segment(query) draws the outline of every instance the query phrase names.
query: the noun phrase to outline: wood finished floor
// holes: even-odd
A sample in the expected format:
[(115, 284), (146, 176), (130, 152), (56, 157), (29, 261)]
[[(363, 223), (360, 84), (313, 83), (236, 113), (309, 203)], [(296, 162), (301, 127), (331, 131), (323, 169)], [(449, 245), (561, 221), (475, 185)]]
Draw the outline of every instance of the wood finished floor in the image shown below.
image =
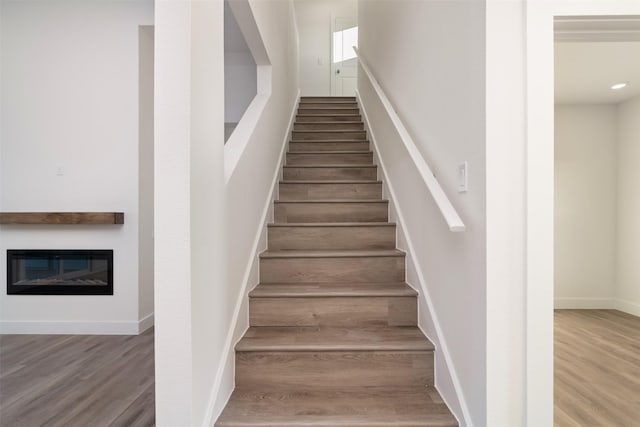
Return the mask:
[[(13, 427), (64, 426), (154, 426), (153, 330), (138, 336), (116, 336), (0, 335), (0, 425)], [(640, 426), (640, 318), (613, 310), (556, 310), (555, 318), (555, 426), (596, 427), (602, 426), (629, 427)]]
[(97, 427), (101, 426), (142, 427), (155, 425), (153, 328), (138, 336), (38, 335), (0, 335), (0, 426), (5, 427)]
[(554, 416), (555, 425), (559, 427), (640, 427), (640, 318), (614, 310), (555, 310), (555, 344), (554, 357), (555, 361)]

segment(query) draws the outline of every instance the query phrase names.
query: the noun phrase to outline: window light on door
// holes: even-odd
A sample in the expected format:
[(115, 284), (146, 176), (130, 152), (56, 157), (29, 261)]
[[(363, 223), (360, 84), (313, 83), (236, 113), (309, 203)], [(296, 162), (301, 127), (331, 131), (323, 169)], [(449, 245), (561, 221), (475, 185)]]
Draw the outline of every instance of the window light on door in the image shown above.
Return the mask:
[(344, 30), (333, 32), (333, 63), (337, 63), (349, 60), (355, 58), (356, 54), (352, 47), (354, 46), (358, 47), (358, 27), (348, 28)]

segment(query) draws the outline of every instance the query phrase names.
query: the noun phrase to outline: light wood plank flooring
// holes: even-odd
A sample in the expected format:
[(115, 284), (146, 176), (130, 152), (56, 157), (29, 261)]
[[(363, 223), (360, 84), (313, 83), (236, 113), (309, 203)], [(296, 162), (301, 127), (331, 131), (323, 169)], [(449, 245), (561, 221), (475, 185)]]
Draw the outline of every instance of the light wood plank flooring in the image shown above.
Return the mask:
[(0, 426), (23, 427), (80, 427), (117, 426), (138, 427), (155, 426), (153, 328), (138, 336), (36, 335), (0, 335)]
[(555, 426), (588, 427), (610, 426), (615, 427), (633, 427), (640, 426), (640, 318), (614, 310), (555, 310), (555, 387), (554, 392)]

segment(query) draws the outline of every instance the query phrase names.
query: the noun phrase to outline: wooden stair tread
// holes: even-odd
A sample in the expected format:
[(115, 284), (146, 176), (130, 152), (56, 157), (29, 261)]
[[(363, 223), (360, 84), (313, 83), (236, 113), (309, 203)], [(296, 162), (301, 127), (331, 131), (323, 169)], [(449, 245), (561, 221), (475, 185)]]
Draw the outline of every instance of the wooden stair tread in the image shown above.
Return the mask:
[(374, 250), (286, 250), (276, 251), (268, 250), (260, 254), (260, 258), (264, 259), (287, 258), (343, 258), (366, 257), (396, 257), (405, 256), (404, 252), (397, 249), (378, 249)]
[[(349, 117), (361, 117), (361, 115), (360, 114), (330, 113), (300, 113), (296, 115), (298, 118), (315, 117), (342, 117), (340, 118)], [(331, 121), (331, 123), (341, 123), (341, 121)], [(308, 122), (296, 122), (299, 123), (310, 123)], [(309, 122), (312, 123), (314, 122)]]
[(337, 96), (329, 95), (306, 95), (304, 96), (300, 96), (301, 100), (312, 99), (334, 99), (332, 98), (341, 99), (354, 99), (355, 101), (356, 97), (355, 96), (341, 95), (335, 95)]
[(324, 199), (318, 199), (314, 200), (274, 200), (274, 203), (327, 203), (388, 203), (388, 200), (384, 199)]
[[(311, 139), (303, 140), (297, 139), (295, 140), (291, 140), (290, 143), (289, 152), (292, 152), (291, 148), (296, 148), (296, 145), (307, 144), (321, 146), (321, 144), (328, 144), (341, 145), (354, 144), (365, 145), (369, 146), (369, 140), (359, 140), (325, 139)], [(355, 151), (354, 149), (350, 151)]]
[(316, 223), (312, 222), (307, 223), (272, 223), (268, 224), (268, 227), (394, 227), (397, 225), (395, 223), (387, 222), (325, 222), (327, 223), (319, 222)]
[(357, 104), (357, 100), (355, 98), (343, 97), (332, 97), (328, 98), (324, 97), (320, 97), (316, 98), (301, 98), (300, 105), (313, 104), (323, 103), (330, 104), (344, 104), (342, 103), (351, 104)]
[(322, 129), (318, 130), (295, 130), (292, 132), (301, 133), (329, 133), (327, 134), (336, 133), (362, 133), (365, 131), (363, 130), (357, 130), (343, 129), (339, 130), (333, 129)]
[(325, 351), (425, 351), (430, 352), (434, 350), (434, 346), (424, 335), (420, 329), (414, 326), (386, 326), (364, 327), (300, 326), (265, 326), (257, 327), (253, 326), (249, 328), (244, 336), (236, 346), (236, 351), (247, 352), (272, 352), (287, 351), (302, 352)]
[(371, 296), (375, 297), (388, 296), (416, 296), (417, 292), (405, 283), (392, 282), (390, 283), (360, 283), (356, 284), (342, 283), (288, 283), (282, 284), (272, 283), (260, 284), (249, 293), (249, 296), (253, 298), (288, 298), (311, 297), (356, 297)]
[(343, 121), (339, 122), (331, 121), (316, 121), (318, 122), (306, 123), (302, 123), (298, 122), (297, 124), (312, 125), (325, 125), (323, 124), (332, 125), (338, 125), (355, 124), (357, 125), (362, 124), (362, 121)]
[[(347, 154), (357, 154), (361, 155), (364, 153), (371, 153), (371, 151), (352, 151), (354, 150), (348, 151), (337, 151), (331, 150), (333, 151), (311, 151), (297, 152), (294, 154), (333, 154), (331, 155), (340, 154), (340, 155)], [(336, 142), (334, 141), (323, 141), (326, 142)]]
[(315, 165), (288, 165), (282, 166), (285, 168), (377, 168), (377, 165), (340, 165), (320, 164)]
[[(331, 104), (333, 103), (325, 103), (328, 105), (325, 107), (313, 107), (305, 106), (305, 108), (300, 108), (300, 105), (304, 105), (308, 103), (301, 103), (298, 108), (299, 110), (312, 109), (317, 109), (321, 110), (324, 109), (346, 109), (353, 110), (351, 109), (356, 109), (359, 107), (342, 107), (336, 108), (332, 105)], [(355, 102), (344, 102), (342, 103), (334, 103), (337, 104), (352, 104)], [(310, 102), (311, 105), (315, 102)]]
[(379, 180), (282, 180), (279, 184), (380, 184), (383, 182)]
[(387, 387), (383, 388), (371, 387), (359, 387), (336, 390), (290, 389), (286, 390), (272, 389), (239, 388), (234, 391), (224, 412), (216, 424), (221, 427), (250, 427), (301, 426), (324, 427), (330, 426), (341, 427), (386, 427), (390, 426), (405, 427), (452, 427), (458, 425), (456, 419), (450, 414), (435, 388), (431, 387)]

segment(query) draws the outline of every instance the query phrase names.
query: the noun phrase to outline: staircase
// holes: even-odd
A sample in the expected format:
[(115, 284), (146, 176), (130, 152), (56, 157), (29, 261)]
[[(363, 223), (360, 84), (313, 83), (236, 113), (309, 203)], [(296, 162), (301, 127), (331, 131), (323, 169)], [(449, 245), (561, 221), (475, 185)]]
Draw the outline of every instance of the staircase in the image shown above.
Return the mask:
[(388, 223), (388, 202), (382, 199), (382, 188), (355, 98), (337, 97), (303, 97), (300, 103), (274, 211), (275, 223), (268, 225), (268, 250), (260, 256), (260, 283), (249, 295), (250, 328), (236, 347), (236, 388), (215, 426), (458, 426), (457, 422), (434, 388), (433, 346), (417, 327), (417, 292), (405, 283), (405, 254), (395, 248), (395, 224)]

